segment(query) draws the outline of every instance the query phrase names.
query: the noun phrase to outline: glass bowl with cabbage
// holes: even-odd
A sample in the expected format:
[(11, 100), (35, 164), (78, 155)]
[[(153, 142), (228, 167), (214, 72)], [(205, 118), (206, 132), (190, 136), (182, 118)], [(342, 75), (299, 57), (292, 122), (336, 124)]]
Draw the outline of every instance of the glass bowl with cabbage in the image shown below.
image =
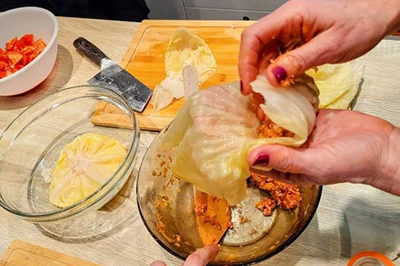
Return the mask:
[[(258, 172), (252, 172), (247, 162), (247, 154), (254, 148), (264, 144), (278, 144), (298, 147), (305, 143), (314, 126), (318, 104), (318, 91), (312, 79), (307, 76), (296, 79), (293, 85), (283, 89), (271, 86), (265, 77), (260, 75), (252, 84), (254, 95), (244, 96), (240, 93), (238, 82), (211, 87), (197, 92), (189, 97), (181, 110), (171, 123), (156, 138), (149, 148), (142, 162), (137, 181), (137, 198), (141, 217), (149, 232), (159, 244), (176, 257), (184, 259), (195, 250), (209, 244), (220, 244), (221, 250), (211, 264), (215, 265), (238, 265), (249, 264), (264, 260), (280, 252), (293, 242), (305, 229), (313, 217), (318, 206), (323, 187), (314, 185), (290, 185), (268, 178), (268, 169)], [(256, 114), (258, 107), (266, 115), (260, 122)]]
[[(23, 219), (37, 223), (63, 221), (67, 218), (77, 217), (92, 210), (99, 209), (112, 199), (122, 188), (131, 174), (139, 142), (139, 130), (133, 110), (127, 102), (116, 93), (108, 89), (96, 86), (78, 86), (60, 90), (41, 99), (29, 107), (16, 118), (6, 129), (0, 137), (0, 206), (11, 213)], [(93, 114), (99, 106), (107, 104), (115, 106), (126, 118), (130, 127), (122, 128), (101, 126), (92, 121)]]

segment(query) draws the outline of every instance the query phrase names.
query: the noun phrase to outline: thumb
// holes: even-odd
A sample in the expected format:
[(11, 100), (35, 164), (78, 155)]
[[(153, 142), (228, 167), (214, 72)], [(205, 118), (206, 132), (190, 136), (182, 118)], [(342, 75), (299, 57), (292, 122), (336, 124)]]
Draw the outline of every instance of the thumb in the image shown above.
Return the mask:
[(166, 264), (162, 261), (157, 260), (159, 261), (154, 261), (154, 262), (149, 265), (151, 266), (166, 266)]
[(318, 156), (318, 153), (314, 152), (310, 149), (300, 148), (294, 148), (281, 145), (264, 145), (259, 147), (258, 147), (251, 151), (248, 156), (248, 161), (249, 165), (262, 165), (275, 170), (282, 172), (296, 173), (308, 175), (315, 176), (315, 172), (318, 172), (320, 167), (321, 163), (319, 163), (321, 156)]
[(337, 59), (336, 55), (339, 48), (332, 46), (333, 41), (331, 36), (328, 36), (329, 32), (325, 32), (295, 49), (284, 53), (274, 60), (274, 62), (267, 67), (266, 72), (267, 77), (271, 84), (275, 86), (285, 86), (290, 84), (290, 81), (299, 76), (312, 67), (321, 65), (329, 62), (333, 62)]
[(184, 266), (204, 266), (208, 264), (218, 253), (221, 249), (216, 245), (208, 245), (196, 250), (196, 251), (188, 256), (183, 265)]

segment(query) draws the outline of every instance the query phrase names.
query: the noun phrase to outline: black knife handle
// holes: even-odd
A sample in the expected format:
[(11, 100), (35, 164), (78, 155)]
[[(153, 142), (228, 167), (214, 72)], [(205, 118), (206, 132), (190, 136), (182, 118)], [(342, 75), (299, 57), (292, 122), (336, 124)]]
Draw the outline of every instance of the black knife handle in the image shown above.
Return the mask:
[(73, 43), (74, 47), (79, 51), (81, 52), (87, 57), (94, 63), (99, 66), (100, 66), (101, 60), (105, 58), (109, 59), (108, 58), (104, 52), (103, 52), (97, 47), (89, 41), (86, 39), (82, 37), (78, 37)]

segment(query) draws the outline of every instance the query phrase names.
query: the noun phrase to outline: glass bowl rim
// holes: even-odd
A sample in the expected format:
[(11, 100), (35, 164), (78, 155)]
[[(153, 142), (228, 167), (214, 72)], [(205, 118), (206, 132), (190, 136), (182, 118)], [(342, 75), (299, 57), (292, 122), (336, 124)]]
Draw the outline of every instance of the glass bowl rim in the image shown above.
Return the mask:
[[(36, 222), (44, 222), (60, 220), (69, 217), (73, 216), (88, 209), (100, 201), (116, 187), (127, 173), (129, 167), (122, 171), (125, 166), (133, 162), (137, 152), (140, 140), (140, 130), (138, 126), (135, 114), (129, 103), (119, 94), (108, 88), (96, 85), (77, 85), (58, 90), (47, 95), (39, 99), (30, 105), (14, 118), (10, 124), (5, 129), (0, 136), (0, 142), (15, 123), (19, 122), (18, 120), (23, 118), (31, 110), (47, 100), (54, 98), (51, 102), (45, 105), (46, 108), (41, 114), (48, 109), (52, 110), (63, 104), (79, 99), (88, 98), (95, 96), (105, 96), (109, 98), (117, 99), (128, 111), (129, 115), (132, 120), (132, 129), (133, 134), (128, 151), (123, 162), (110, 178), (99, 188), (91, 194), (80, 201), (73, 204), (73, 205), (50, 212), (45, 212), (37, 214), (18, 211), (18, 210), (7, 205), (0, 192), (0, 206), (7, 211), (22, 218)], [(93, 95), (75, 95), (67, 101), (64, 101), (62, 97), (57, 97), (58, 95), (66, 92), (77, 91), (82, 93), (81, 88), (92, 88), (100, 91), (95, 91)], [(94, 198), (96, 194), (104, 190), (105, 187), (110, 184), (114, 177), (119, 174), (121, 175), (109, 189), (104, 191), (104, 193), (98, 198), (87, 205), (84, 209), (80, 209), (81, 205)], [(3, 164), (3, 160), (6, 156), (9, 146), (6, 147), (6, 152), (0, 155), (0, 176)], [(20, 131), (13, 135), (12, 139), (14, 140), (19, 135)], [(34, 119), (29, 119), (30, 115), (28, 115), (27, 118), (31, 121), (39, 116), (32, 117)], [(50, 103), (54, 103), (52, 107), (47, 107)]]

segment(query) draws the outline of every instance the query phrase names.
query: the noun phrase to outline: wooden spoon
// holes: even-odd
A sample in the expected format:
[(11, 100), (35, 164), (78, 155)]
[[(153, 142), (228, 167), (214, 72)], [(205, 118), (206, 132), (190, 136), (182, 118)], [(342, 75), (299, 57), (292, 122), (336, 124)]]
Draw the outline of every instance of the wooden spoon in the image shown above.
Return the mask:
[(216, 244), (219, 242), (231, 225), (231, 219), (230, 208), (228, 202), (224, 199), (217, 198), (215, 197), (199, 191), (195, 189), (195, 211), (197, 223), (198, 231), (203, 244), (205, 245)]

